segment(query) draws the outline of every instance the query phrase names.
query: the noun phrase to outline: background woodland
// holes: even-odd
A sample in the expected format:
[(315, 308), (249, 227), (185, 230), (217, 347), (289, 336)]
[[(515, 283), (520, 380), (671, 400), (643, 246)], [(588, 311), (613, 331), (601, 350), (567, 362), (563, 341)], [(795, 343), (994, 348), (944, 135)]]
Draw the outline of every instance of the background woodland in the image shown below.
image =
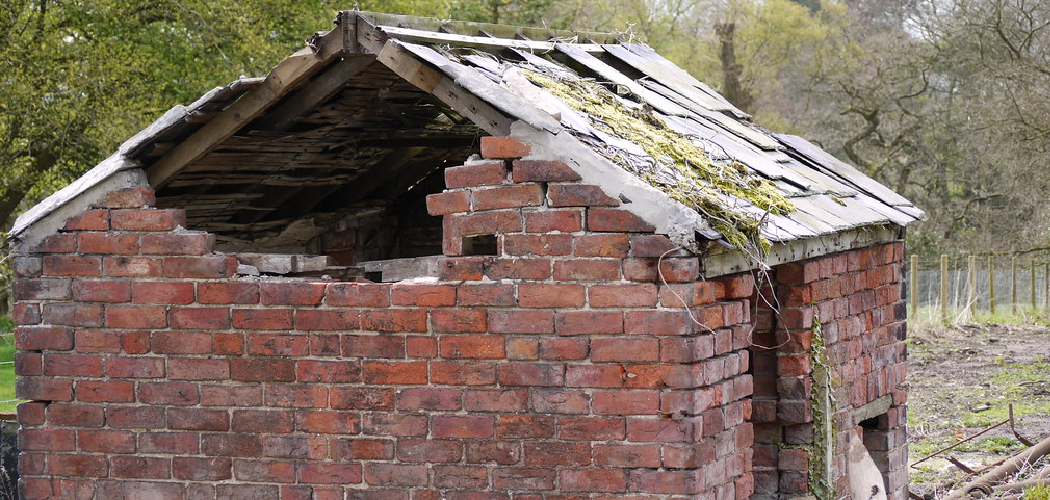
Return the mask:
[[(627, 40), (644, 41), (718, 90), (772, 131), (806, 136), (909, 198), (928, 212), (930, 219), (909, 228), (909, 249), (921, 253), (1011, 251), (1050, 246), (1047, 155), (1050, 151), (1050, 2), (1013, 0), (361, 0), (361, 9), (485, 22), (618, 32)], [(337, 11), (353, 5), (328, 0), (211, 2), (200, 0), (6, 0), (0, 8), (0, 110), (0, 220), (7, 229), (18, 214), (112, 153), (118, 145), (173, 105), (190, 103), (206, 90), (241, 76), (260, 76), (302, 44), (306, 35), (329, 26)]]

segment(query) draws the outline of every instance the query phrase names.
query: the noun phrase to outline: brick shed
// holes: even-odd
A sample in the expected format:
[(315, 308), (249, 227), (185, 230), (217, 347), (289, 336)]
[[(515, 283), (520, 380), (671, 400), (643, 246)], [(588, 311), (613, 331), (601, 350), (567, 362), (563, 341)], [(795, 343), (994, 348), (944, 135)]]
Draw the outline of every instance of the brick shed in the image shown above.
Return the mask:
[(77, 181), (23, 215), (11, 232), (18, 356), (21, 487), (24, 498), (377, 499), (407, 500), (702, 499), (843, 498), (850, 492), (846, 453), (851, 433), (862, 437), (894, 500), (906, 499), (905, 311), (901, 284), (904, 226), (924, 215), (907, 201), (799, 137), (771, 134), (706, 86), (648, 48), (602, 35), (450, 22), (349, 11), (263, 78), (244, 78), (173, 109)]

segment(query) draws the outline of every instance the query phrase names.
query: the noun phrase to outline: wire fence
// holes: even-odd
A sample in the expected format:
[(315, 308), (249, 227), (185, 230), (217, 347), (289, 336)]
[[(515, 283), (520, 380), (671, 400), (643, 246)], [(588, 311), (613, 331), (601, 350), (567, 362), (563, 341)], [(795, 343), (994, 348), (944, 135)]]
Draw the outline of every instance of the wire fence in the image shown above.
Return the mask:
[(925, 308), (937, 309), (945, 319), (972, 316), (979, 313), (1017, 313), (1050, 315), (1050, 255), (965, 255), (959, 256), (943, 255), (937, 259), (922, 259), (913, 255), (908, 263), (906, 274), (909, 295), (908, 302), (913, 312)]

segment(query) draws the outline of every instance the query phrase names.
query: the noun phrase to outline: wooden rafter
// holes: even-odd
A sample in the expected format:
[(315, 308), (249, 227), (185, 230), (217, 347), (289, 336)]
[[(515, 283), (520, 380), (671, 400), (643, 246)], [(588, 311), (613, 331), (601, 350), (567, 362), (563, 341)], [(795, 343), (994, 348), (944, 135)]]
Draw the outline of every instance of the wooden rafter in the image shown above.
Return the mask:
[(193, 162), (204, 156), (224, 140), (234, 134), (308, 77), (348, 51), (345, 32), (356, 20), (348, 13), (341, 13), (335, 29), (314, 39), (310, 47), (304, 48), (278, 64), (258, 87), (242, 96), (202, 127), (148, 168), (149, 182), (156, 189), (165, 186), (180, 172)]

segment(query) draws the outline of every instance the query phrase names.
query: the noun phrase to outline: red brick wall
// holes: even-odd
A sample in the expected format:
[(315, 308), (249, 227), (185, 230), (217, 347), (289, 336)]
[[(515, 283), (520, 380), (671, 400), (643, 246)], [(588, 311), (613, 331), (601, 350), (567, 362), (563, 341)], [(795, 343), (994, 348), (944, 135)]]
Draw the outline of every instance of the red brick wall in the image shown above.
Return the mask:
[[(15, 257), (18, 396), (33, 401), (20, 405), (23, 492), (27, 498), (245, 498), (490, 499), (617, 498), (679, 495), (738, 500), (751, 496), (752, 431), (748, 339), (753, 282), (744, 276), (699, 283), (697, 259), (672, 255), (661, 262), (665, 285), (657, 274), (658, 257), (671, 248), (669, 241), (560, 163), (517, 159), (525, 146), (512, 140), (488, 139), (481, 146), (489, 160), (446, 170), (447, 191), (429, 198), (430, 212), (444, 216), (446, 255), (462, 255), (464, 238), (495, 233), (500, 255), (451, 257), (442, 263), (440, 284), (362, 284), (235, 278), (236, 258), (214, 254), (212, 235), (180, 229), (181, 211), (152, 209), (153, 193), (141, 188), (112, 194), (102, 207), (85, 212), (38, 247)], [(705, 327), (694, 325), (689, 310)]]
[(891, 396), (891, 407), (864, 432), (865, 444), (887, 479), (890, 500), (904, 500), (907, 496), (906, 446), (905, 335), (905, 305), (901, 295), (903, 243), (896, 242), (778, 266), (771, 275), (772, 287), (765, 287), (764, 294), (777, 298), (779, 312), (763, 303), (757, 319), (756, 344), (779, 347), (775, 349), (753, 348), (755, 385), (754, 418), (756, 437), (754, 468), (757, 499), (810, 493), (811, 453), (814, 436), (813, 367), (814, 322), (819, 323), (832, 380), (832, 415), (835, 471), (832, 480), (838, 498), (849, 494), (848, 478), (844, 476), (849, 432), (859, 432), (854, 410), (883, 396)]

